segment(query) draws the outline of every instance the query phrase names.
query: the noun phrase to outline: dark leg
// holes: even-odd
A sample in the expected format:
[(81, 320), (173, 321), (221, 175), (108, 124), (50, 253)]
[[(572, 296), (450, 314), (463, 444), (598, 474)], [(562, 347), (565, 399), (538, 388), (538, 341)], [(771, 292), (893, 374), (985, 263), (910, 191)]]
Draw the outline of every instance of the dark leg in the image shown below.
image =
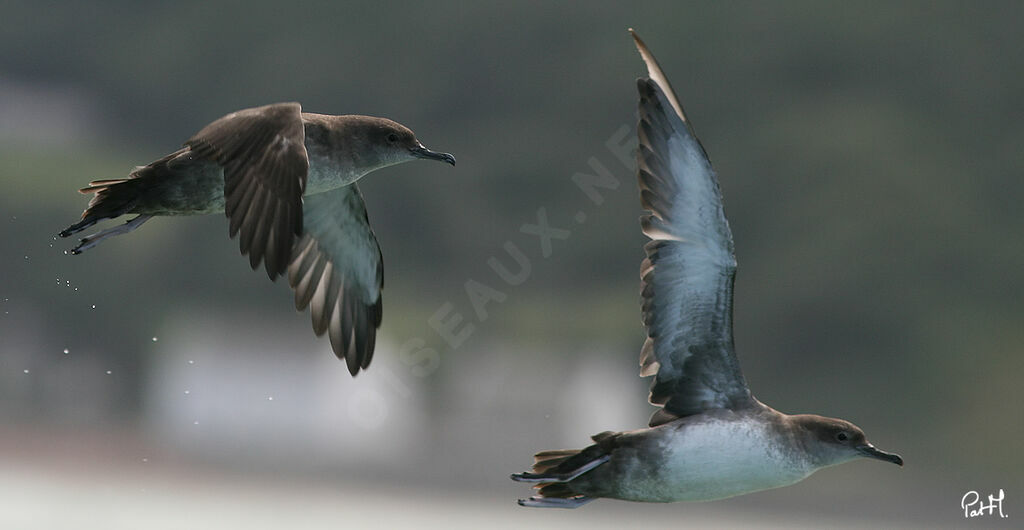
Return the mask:
[(611, 455), (604, 455), (596, 460), (593, 460), (578, 468), (564, 473), (536, 473), (526, 472), (511, 475), (512, 480), (523, 482), (568, 482), (606, 462), (610, 459)]
[(83, 230), (95, 224), (102, 219), (93, 217), (95, 218), (88, 218), (81, 221), (70, 226), (59, 233), (60, 237), (64, 238)]
[(518, 499), (518, 505), (526, 507), (553, 508), (561, 508), (572, 509), (586, 504), (596, 499), (592, 497), (579, 496), (568, 498), (552, 498), (537, 496), (533, 496), (528, 499)]
[[(107, 229), (80, 239), (80, 244), (70, 250), (70, 254), (76, 255), (95, 246), (101, 241), (105, 239), (130, 232), (136, 229), (152, 217), (152, 215), (140, 215), (115, 228)], [(96, 222), (94, 221), (78, 229), (79, 230)], [(66, 232), (78, 226), (74, 225), (64, 232)], [(63, 232), (60, 234), (65, 237)]]

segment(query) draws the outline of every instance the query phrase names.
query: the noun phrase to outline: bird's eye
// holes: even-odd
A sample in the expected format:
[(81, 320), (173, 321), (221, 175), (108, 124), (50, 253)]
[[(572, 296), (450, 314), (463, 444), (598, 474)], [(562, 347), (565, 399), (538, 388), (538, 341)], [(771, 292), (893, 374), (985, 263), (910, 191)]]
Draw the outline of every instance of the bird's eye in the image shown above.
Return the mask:
[(389, 133), (386, 138), (389, 143), (396, 143), (398, 140), (398, 135), (394, 133)]
[(845, 431), (841, 431), (835, 435), (836, 440), (840, 442), (844, 442), (848, 439), (848, 435)]

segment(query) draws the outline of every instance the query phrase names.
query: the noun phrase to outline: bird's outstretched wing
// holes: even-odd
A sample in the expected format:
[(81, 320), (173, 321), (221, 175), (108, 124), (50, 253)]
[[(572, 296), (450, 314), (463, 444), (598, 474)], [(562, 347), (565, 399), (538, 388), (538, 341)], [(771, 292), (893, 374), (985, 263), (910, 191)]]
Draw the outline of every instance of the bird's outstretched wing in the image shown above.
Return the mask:
[(645, 245), (646, 257), (642, 265), (642, 317), (648, 333), (641, 355), (641, 376), (656, 375), (650, 390), (650, 403), (663, 406), (650, 418), (651, 427), (713, 408), (741, 408), (753, 402), (733, 348), (732, 323), (733, 284), (736, 267), (732, 237), (723, 209), (720, 190), (712, 167), (668, 82), (652, 55), (634, 32), (635, 42), (648, 68), (649, 79), (639, 79), (638, 174), (642, 206), (651, 212), (640, 217), (643, 231), (651, 240)]
[(298, 311), (310, 306), (314, 332), (319, 336), (328, 333), (332, 349), (339, 358), (345, 360), (352, 376), (369, 366), (374, 349), (376, 332), (381, 323), (382, 313), (381, 289), (383, 284), (382, 257), (376, 237), (370, 227), (363, 199), (356, 185), (351, 185), (307, 196), (304, 205), (304, 232), (295, 246), (291, 263), (288, 268), (289, 283), (295, 292), (295, 305)]
[(262, 260), (270, 280), (275, 280), (288, 266), (295, 238), (303, 233), (302, 199), (308, 171), (308, 160), (304, 142), (304, 129), (301, 117), (301, 106), (297, 103), (280, 103), (233, 112), (208, 125), (185, 143), (199, 156), (213, 160), (223, 167), (224, 177), (225, 212), (229, 220), (229, 231), (231, 238), (241, 233), (239, 243), (242, 254), (249, 256), (251, 267), (255, 270)]

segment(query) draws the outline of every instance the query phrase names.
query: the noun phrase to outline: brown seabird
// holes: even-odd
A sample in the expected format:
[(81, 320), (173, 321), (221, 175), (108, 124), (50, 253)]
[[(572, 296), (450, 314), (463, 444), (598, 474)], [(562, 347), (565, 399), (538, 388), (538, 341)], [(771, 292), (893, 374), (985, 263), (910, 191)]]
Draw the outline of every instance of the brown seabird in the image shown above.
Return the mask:
[(365, 205), (356, 181), (373, 170), (417, 159), (433, 159), (455, 165), (454, 155), (427, 150), (410, 129), (389, 119), (354, 115), (335, 116), (302, 112), (300, 104), (291, 102), (240, 110), (210, 123), (185, 143), (184, 147), (146, 166), (137, 167), (126, 178), (94, 181), (80, 192), (95, 194), (79, 221), (58, 234), (65, 238), (103, 220), (130, 214), (138, 215), (124, 224), (83, 238), (69, 253), (78, 254), (108, 238), (132, 231), (154, 216), (191, 215), (226, 212), (231, 237), (239, 236), (240, 248), (254, 270), (262, 263), (272, 282), (287, 271), (298, 311), (310, 306), (313, 329), (318, 337), (327, 332), (334, 353), (345, 361), (352, 376), (369, 365), (381, 319), (382, 260), (379, 245), (369, 225)]
[(879, 450), (867, 441), (862, 430), (848, 421), (814, 415), (786, 415), (763, 404), (751, 395), (740, 369), (733, 345), (732, 326), (733, 284), (736, 266), (732, 236), (724, 214), (718, 182), (705, 152), (665, 76), (644, 43), (630, 29), (650, 76), (639, 80), (638, 175), (642, 206), (651, 212), (641, 217), (642, 231), (652, 240), (645, 245), (646, 257), (642, 265), (642, 319), (648, 334), (641, 353), (641, 376), (654, 375), (649, 402), (662, 407), (650, 418), (649, 428), (625, 432), (604, 432), (593, 436), (594, 445), (582, 449), (537, 452), (532, 471), (511, 475), (516, 481), (537, 483), (538, 495), (518, 501), (522, 506), (574, 508), (601, 497), (646, 502), (702, 501), (720, 499), (796, 483), (821, 468), (867, 457), (902, 465), (902, 457)]

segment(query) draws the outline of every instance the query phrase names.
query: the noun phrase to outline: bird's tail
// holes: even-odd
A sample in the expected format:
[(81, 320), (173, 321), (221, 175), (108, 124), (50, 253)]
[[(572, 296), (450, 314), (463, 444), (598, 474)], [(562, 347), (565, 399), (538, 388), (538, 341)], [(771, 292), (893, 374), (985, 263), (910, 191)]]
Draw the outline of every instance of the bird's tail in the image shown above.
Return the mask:
[(67, 237), (91, 226), (102, 220), (115, 218), (129, 212), (135, 204), (145, 184), (144, 180), (136, 178), (93, 180), (89, 185), (78, 190), (84, 194), (94, 194), (82, 216), (81, 220), (60, 232), (60, 237)]
[(136, 167), (126, 178), (95, 180), (79, 190), (82, 194), (94, 194), (82, 216), (81, 220), (60, 232), (60, 237), (67, 237), (91, 226), (104, 219), (112, 219), (131, 212), (144, 192), (151, 186), (165, 179), (170, 173), (169, 163), (188, 149), (183, 148), (148, 165)]
[(596, 443), (584, 449), (543, 451), (535, 454), (532, 471), (512, 475), (511, 479), (522, 482), (534, 482), (538, 494), (528, 499), (520, 499), (519, 504), (523, 506), (536, 507), (549, 507), (576, 508), (594, 499), (573, 488), (572, 481), (608, 461), (618, 433), (608, 431), (596, 435), (592, 438)]

